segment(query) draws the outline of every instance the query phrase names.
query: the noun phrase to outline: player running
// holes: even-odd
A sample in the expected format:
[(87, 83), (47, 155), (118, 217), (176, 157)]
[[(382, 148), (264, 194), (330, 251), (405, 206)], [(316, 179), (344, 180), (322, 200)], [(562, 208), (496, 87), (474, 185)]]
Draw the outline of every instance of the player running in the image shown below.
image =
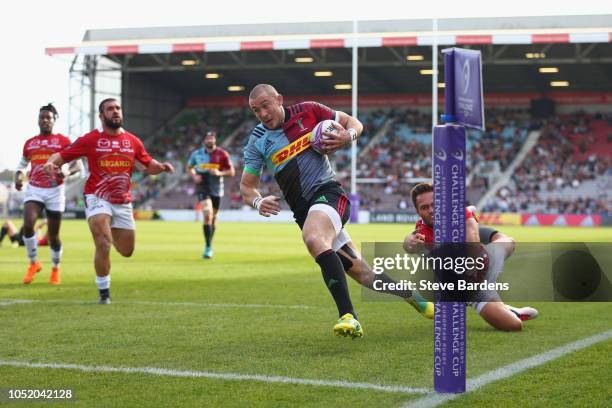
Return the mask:
[[(474, 215), (475, 208), (469, 206), (466, 210), (466, 225), (468, 232), (468, 242), (480, 242), (485, 245), (489, 263), (485, 279), (489, 282), (495, 282), (502, 272), (505, 259), (511, 255), (515, 247), (515, 241), (510, 237), (492, 228), (479, 225)], [(522, 331), (522, 321), (534, 319), (539, 314), (536, 309), (529, 307), (517, 308), (503, 303), (498, 293), (494, 291), (486, 291), (478, 294), (478, 299), (470, 304), (486, 322), (498, 330), (513, 331)], [(410, 253), (421, 252), (423, 244), (434, 243), (433, 219), (434, 215), (434, 193), (433, 186), (428, 183), (419, 183), (411, 190), (411, 198), (417, 212), (421, 219), (415, 224), (415, 231), (407, 236), (404, 243), (405, 250)]]
[[(318, 122), (332, 118), (340, 124), (334, 131), (326, 133), (325, 147), (328, 153), (332, 153), (357, 139), (363, 128), (362, 124), (355, 118), (315, 102), (305, 102), (287, 107), (283, 107), (283, 98), (272, 85), (260, 84), (253, 88), (249, 96), (250, 108), (261, 123), (252, 131), (244, 151), (244, 168), (240, 185), (243, 198), (246, 203), (257, 209), (260, 215), (267, 217), (278, 214), (280, 207), (280, 198), (272, 195), (263, 198), (257, 190), (264, 163), (276, 179), (302, 233), (302, 238), (310, 254), (320, 266), (324, 281), (336, 304), (340, 318), (333, 328), (335, 334), (356, 338), (363, 336), (363, 329), (358, 320), (350, 298), (345, 272), (362, 285), (372, 289), (375, 280), (394, 283), (385, 273), (377, 275), (361, 260), (361, 256), (344, 227), (350, 215), (350, 203), (345, 192), (336, 180), (327, 157), (316, 152), (309, 146), (310, 133)], [(401, 297), (410, 303), (422, 315), (433, 319), (433, 305), (409, 290), (384, 291)]]
[(62, 151), (51, 156), (44, 167), (47, 174), (56, 174), (62, 164), (80, 157), (87, 157), (90, 173), (84, 188), (87, 221), (95, 244), (95, 254), (94, 263), (100, 304), (109, 304), (111, 300), (110, 295), (110, 250), (112, 245), (123, 257), (131, 257), (135, 246), (135, 226), (130, 191), (131, 177), (135, 163), (143, 168), (145, 173), (153, 175), (165, 172), (173, 172), (175, 168), (169, 163), (161, 163), (151, 158), (145, 149), (140, 139), (123, 128), (123, 117), (120, 103), (112, 97), (102, 101), (99, 106), (99, 116), (102, 127), (84, 135)]
[(212, 244), (213, 237), (216, 229), (216, 222), (219, 211), (221, 198), (224, 192), (223, 178), (228, 176), (231, 177), (235, 176), (235, 171), (228, 152), (216, 145), (216, 133), (213, 131), (208, 131), (204, 137), (203, 142), (203, 146), (192, 152), (187, 164), (189, 172), (196, 186), (196, 192), (198, 201), (201, 205), (203, 214), (203, 231), (206, 245), (203, 252), (202, 257), (206, 259), (211, 259), (213, 255)]
[(26, 247), (30, 264), (26, 274), (23, 279), (23, 284), (29, 284), (33, 281), (35, 274), (41, 271), (42, 266), (38, 259), (38, 239), (35, 234), (34, 226), (41, 216), (44, 208), (48, 221), (48, 229), (52, 266), (49, 284), (57, 285), (61, 284), (60, 272), (60, 265), (62, 253), (62, 244), (59, 236), (62, 214), (65, 209), (65, 199), (64, 178), (81, 170), (80, 161), (74, 162), (52, 175), (48, 175), (44, 172), (43, 167), (49, 157), (67, 146), (71, 143), (68, 137), (61, 134), (53, 134), (53, 128), (58, 115), (57, 110), (51, 103), (40, 108), (38, 118), (40, 134), (25, 141), (22, 157), (15, 175), (15, 186), (18, 191), (22, 190), (24, 182), (24, 173), (30, 163), (31, 169), (29, 176), (29, 183), (26, 188), (24, 199), (23, 241)]

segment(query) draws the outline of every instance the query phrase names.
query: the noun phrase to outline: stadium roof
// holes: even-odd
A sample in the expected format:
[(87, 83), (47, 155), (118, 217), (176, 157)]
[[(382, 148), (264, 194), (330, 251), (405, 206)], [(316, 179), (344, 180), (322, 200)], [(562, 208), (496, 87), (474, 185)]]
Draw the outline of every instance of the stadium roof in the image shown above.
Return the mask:
[[(289, 23), (88, 30), (80, 44), (45, 49), (48, 55), (73, 54), (80, 56), (103, 56), (117, 64), (113, 69), (159, 82), (188, 96), (209, 95), (227, 95), (229, 84), (243, 85), (246, 89), (259, 82), (274, 83), (286, 93), (321, 93), (338, 92), (333, 87), (339, 83), (351, 83), (351, 49), (355, 37), (359, 48), (359, 90), (364, 93), (385, 92), (427, 92), (431, 87), (431, 76), (421, 73), (423, 69), (431, 68), (432, 21), (428, 19), (411, 20), (366, 21), (358, 23), (358, 35), (353, 35), (353, 22)], [(549, 91), (551, 80), (569, 81), (572, 90), (612, 91), (612, 15), (591, 16), (443, 19), (438, 20), (438, 41), (441, 47), (456, 45), (482, 50), (485, 69), (485, 90), (495, 92), (520, 91)], [(315, 70), (332, 70), (332, 77), (314, 77)], [(220, 73), (220, 80), (204, 80), (204, 73)], [(540, 67), (558, 68), (558, 73), (540, 74)], [(297, 63), (296, 57), (312, 58), (312, 63)]]

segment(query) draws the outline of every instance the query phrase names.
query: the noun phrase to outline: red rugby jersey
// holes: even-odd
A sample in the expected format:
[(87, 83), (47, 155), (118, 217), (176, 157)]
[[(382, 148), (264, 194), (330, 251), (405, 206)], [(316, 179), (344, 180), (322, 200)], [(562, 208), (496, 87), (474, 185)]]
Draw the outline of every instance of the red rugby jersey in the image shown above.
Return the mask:
[(84, 194), (93, 194), (114, 204), (130, 203), (132, 199), (130, 190), (131, 178), (135, 160), (146, 166), (153, 160), (145, 149), (140, 139), (134, 135), (126, 131), (118, 135), (110, 135), (96, 129), (79, 138), (60, 153), (64, 161), (70, 161), (83, 156), (87, 157), (90, 174), (84, 188)]
[(63, 184), (63, 177), (59, 176), (49, 176), (44, 172), (43, 168), (49, 157), (55, 153), (59, 152), (71, 143), (69, 138), (61, 134), (53, 134), (51, 135), (38, 135), (31, 138), (26, 141), (23, 148), (23, 157), (27, 159), (31, 164), (31, 171), (29, 177), (29, 183), (33, 186), (43, 188), (52, 188)]

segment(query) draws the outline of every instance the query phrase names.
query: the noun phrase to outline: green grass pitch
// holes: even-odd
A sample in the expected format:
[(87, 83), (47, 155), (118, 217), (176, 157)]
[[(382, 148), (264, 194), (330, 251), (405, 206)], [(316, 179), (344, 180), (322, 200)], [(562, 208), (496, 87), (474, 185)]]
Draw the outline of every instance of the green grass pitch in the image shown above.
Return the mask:
[[(331, 328), (337, 317), (335, 306), (323, 283), (318, 266), (308, 257), (295, 224), (219, 224), (215, 238), (215, 258), (206, 262), (200, 258), (203, 242), (200, 223), (138, 222), (136, 253), (129, 260), (112, 253), (112, 305), (98, 306), (93, 267), (93, 245), (85, 221), (65, 221), (62, 228), (64, 247), (61, 286), (48, 285), (50, 252), (44, 247), (40, 252), (43, 270), (29, 287), (20, 283), (28, 265), (24, 248), (12, 249), (5, 240), (0, 250), (0, 390), (6, 398), (7, 389), (72, 389), (75, 401), (55, 402), (53, 406), (80, 407), (247, 407), (294, 406), (399, 407), (423, 396), (419, 394), (315, 385), (224, 379), (158, 376), (137, 372), (104, 372), (1, 365), (5, 361), (133, 368), (144, 367), (172, 370), (375, 384), (432, 390), (432, 321), (425, 320), (404, 302), (362, 302), (359, 286), (351, 280), (350, 289), (366, 334), (360, 341), (333, 337)], [(612, 341), (608, 340), (497, 382), (448, 402), (446, 406), (577, 406), (606, 406), (612, 400), (609, 369), (612, 356)], [(576, 340), (612, 329), (612, 306), (608, 303), (539, 303), (540, 318), (526, 323), (522, 333), (501, 333), (489, 328), (472, 310), (468, 310), (468, 378), (473, 377)], [(520, 241), (589, 241), (612, 242), (612, 228), (506, 228), (502, 229)], [(409, 225), (350, 225), (348, 229), (355, 242), (398, 241), (411, 229)], [(0, 396), (0, 406), (42, 406), (40, 402), (10, 402)]]

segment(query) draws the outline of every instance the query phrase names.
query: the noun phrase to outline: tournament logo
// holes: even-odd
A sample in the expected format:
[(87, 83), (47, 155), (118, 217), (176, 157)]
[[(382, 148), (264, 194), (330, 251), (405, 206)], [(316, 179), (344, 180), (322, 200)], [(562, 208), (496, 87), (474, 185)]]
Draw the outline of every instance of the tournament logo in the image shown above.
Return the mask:
[(54, 145), (60, 144), (59, 143), (59, 139), (57, 138), (52, 138), (51, 140), (51, 144)]
[(465, 59), (462, 69), (463, 79), (464, 80), (463, 85), (462, 92), (464, 95), (467, 94), (469, 88), (470, 82), (470, 75), (471, 77), (470, 70), (469, 59)]
[(111, 145), (111, 143), (109, 139), (101, 138), (102, 139), (98, 139), (97, 144), (98, 147), (103, 148), (109, 148)]
[(130, 140), (126, 139), (122, 140), (122, 143), (121, 143), (124, 148), (130, 148), (131, 146)]
[(457, 150), (454, 152), (450, 154), (458, 161), (462, 161), (464, 158), (464, 152), (461, 150)]
[(443, 149), (439, 149), (435, 154), (435, 155), (438, 159), (442, 161), (446, 161), (447, 157), (447, 154), (445, 150)]
[(35, 147), (40, 146), (40, 141), (39, 139), (35, 139), (30, 143), (30, 147)]
[(97, 165), (99, 169), (103, 172), (113, 175), (132, 172), (133, 163), (130, 157), (120, 154), (114, 153), (112, 154), (108, 154), (101, 157), (97, 160)]

